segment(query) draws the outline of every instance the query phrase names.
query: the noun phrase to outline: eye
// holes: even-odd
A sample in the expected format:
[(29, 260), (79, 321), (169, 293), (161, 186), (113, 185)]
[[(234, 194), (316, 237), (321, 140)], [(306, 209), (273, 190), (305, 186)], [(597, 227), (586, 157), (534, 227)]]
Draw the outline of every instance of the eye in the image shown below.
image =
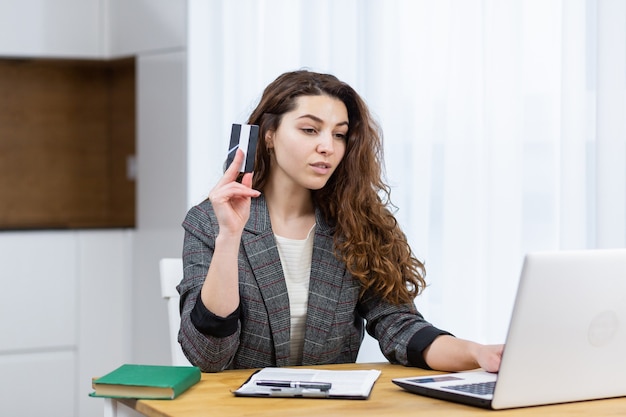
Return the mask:
[(337, 134), (336, 132), (334, 136), (338, 139), (343, 140), (347, 140), (347, 135), (346, 133), (342, 133), (338, 132)]
[(316, 129), (312, 128), (301, 128), (302, 131), (307, 134), (311, 135), (316, 133)]

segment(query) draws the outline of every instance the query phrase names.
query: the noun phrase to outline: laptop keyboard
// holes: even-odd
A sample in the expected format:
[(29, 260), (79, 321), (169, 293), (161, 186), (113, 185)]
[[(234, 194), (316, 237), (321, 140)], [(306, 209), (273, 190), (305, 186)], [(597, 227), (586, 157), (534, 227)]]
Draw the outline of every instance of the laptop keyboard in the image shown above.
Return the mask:
[(446, 386), (442, 388), (450, 389), (472, 394), (479, 395), (488, 395), (493, 394), (495, 386), (495, 381), (490, 381), (492, 382), (487, 382), (467, 384)]

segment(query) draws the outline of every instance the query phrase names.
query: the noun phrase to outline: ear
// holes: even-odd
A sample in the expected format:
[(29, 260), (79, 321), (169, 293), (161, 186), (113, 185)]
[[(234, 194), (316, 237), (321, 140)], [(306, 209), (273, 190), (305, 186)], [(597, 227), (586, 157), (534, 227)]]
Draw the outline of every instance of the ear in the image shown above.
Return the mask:
[(265, 141), (267, 150), (268, 149), (270, 149), (274, 147), (273, 142), (274, 131), (267, 131), (265, 135)]

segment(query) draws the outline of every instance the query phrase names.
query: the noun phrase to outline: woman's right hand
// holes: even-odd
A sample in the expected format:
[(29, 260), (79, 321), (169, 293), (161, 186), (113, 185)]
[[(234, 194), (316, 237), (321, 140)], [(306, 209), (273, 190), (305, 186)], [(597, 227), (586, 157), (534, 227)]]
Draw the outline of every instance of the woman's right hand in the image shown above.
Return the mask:
[(220, 317), (228, 317), (239, 306), (238, 273), (237, 263), (241, 236), (245, 225), (250, 215), (251, 198), (260, 196), (260, 192), (252, 189), (252, 173), (245, 173), (240, 184), (236, 181), (239, 174), (239, 169), (244, 158), (244, 152), (238, 149), (233, 161), (222, 177), (211, 191), (209, 197), (219, 224), (219, 231), (216, 237), (213, 255), (201, 293), (202, 302), (209, 311)]
[(245, 157), (244, 152), (238, 148), (236, 154), (231, 164), (227, 169), (222, 177), (208, 195), (218, 220), (221, 235), (225, 234), (234, 235), (240, 235), (250, 215), (251, 198), (257, 197), (262, 193), (251, 188), (252, 184), (252, 173), (244, 173), (241, 183), (236, 181), (239, 174), (239, 169)]

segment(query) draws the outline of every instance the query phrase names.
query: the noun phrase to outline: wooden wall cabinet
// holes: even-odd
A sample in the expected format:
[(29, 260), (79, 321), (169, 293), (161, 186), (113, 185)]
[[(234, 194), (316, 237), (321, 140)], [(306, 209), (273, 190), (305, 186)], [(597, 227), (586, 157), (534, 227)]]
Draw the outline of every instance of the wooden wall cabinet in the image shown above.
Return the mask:
[(136, 120), (135, 97), (136, 83), (134, 58), (111, 60), (7, 59), (0, 59), (0, 230), (29, 229), (135, 227), (135, 181), (133, 169), (135, 154)]

